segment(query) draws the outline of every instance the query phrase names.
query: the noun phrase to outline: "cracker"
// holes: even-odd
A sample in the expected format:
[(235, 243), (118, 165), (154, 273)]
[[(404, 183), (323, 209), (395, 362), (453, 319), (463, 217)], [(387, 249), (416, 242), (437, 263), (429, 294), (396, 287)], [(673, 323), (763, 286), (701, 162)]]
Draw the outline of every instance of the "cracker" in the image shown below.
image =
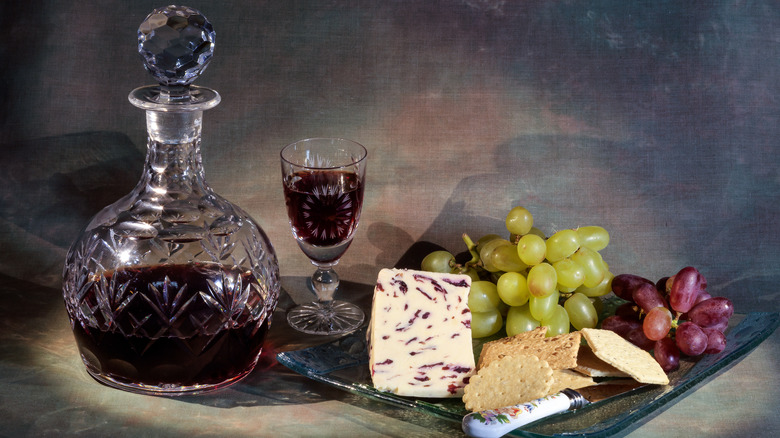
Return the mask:
[(541, 326), (532, 330), (515, 335), (510, 337), (506, 337), (483, 344), (478, 360), (477, 369), (487, 365), (488, 363), (505, 356), (505, 352), (511, 350), (513, 345), (544, 339), (546, 335), (547, 326)]
[(519, 355), (517, 356), (508, 356), (495, 361), (480, 370), (470, 378), (469, 382), (464, 389), (463, 401), (466, 408), (471, 411), (479, 411), (504, 407), (526, 402), (548, 395), (553, 382), (553, 371), (547, 362), (531, 355)]
[(590, 377), (575, 371), (566, 369), (562, 369), (560, 370), (553, 370), (553, 382), (547, 395), (559, 392), (566, 388), (577, 389), (593, 385), (595, 384), (594, 380)]
[(576, 332), (564, 334), (553, 337), (545, 337), (539, 335), (546, 332), (546, 327), (541, 327), (533, 331), (487, 343), (483, 347), (477, 365), (478, 370), (496, 360), (506, 356), (513, 356), (521, 354), (530, 354), (548, 362), (549, 366), (553, 369), (571, 369), (577, 365), (577, 355), (581, 339), (580, 333)]
[(585, 328), (580, 331), (596, 356), (619, 370), (624, 372), (639, 382), (643, 383), (664, 385), (669, 383), (668, 377), (656, 360), (646, 351), (632, 344), (613, 331), (600, 329), (589, 329)]
[(578, 372), (591, 377), (627, 377), (629, 375), (598, 358), (589, 347), (585, 345), (581, 345), (577, 357), (577, 365), (574, 369)]

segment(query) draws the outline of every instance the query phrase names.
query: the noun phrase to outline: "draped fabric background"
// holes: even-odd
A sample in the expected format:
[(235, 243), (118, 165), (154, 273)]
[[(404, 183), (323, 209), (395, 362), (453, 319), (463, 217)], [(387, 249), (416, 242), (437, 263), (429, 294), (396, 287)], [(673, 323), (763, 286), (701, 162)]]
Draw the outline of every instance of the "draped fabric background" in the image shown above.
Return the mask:
[[(303, 137), (342, 136), (361, 142), (369, 149), (368, 185), (360, 229), (337, 269), (343, 280), (370, 286), (380, 268), (393, 266), (416, 241), (430, 241), (456, 252), (465, 250), (460, 234), (504, 233), (503, 217), (514, 204), (527, 206), (544, 232), (584, 225), (602, 225), (611, 232), (611, 244), (603, 253), (613, 273), (631, 272), (656, 279), (693, 264), (707, 277), (712, 294), (731, 297), (738, 312), (778, 311), (780, 272), (780, 146), (780, 4), (773, 1), (565, 1), (531, 2), (493, 0), (385, 1), (188, 1), (207, 16), (217, 31), (216, 56), (197, 84), (219, 90), (223, 103), (203, 115), (203, 161), (211, 187), (255, 216), (277, 249), (283, 277), (309, 276), (312, 268), (290, 235), (281, 188), (278, 151), (286, 144)], [(289, 395), (255, 394), (208, 399), (233, 406), (217, 416), (213, 406), (129, 395), (97, 386), (81, 370), (59, 292), (62, 264), (69, 245), (94, 212), (130, 191), (139, 178), (145, 152), (145, 115), (126, 101), (131, 89), (154, 82), (143, 68), (136, 50), (136, 27), (158, 3), (146, 1), (4, 2), (0, 7), (0, 310), (2, 377), (0, 421), (12, 435), (134, 433), (142, 426), (152, 434), (297, 434), (301, 428), (269, 423), (278, 414), (310, 419), (316, 428), (302, 434), (426, 435), (432, 426), (447, 434), (459, 429), (310, 385), (288, 374), (253, 377)], [(780, 424), (774, 413), (758, 408), (697, 420), (701, 412), (743, 399), (776, 407), (779, 349), (777, 333), (741, 364), (633, 433), (730, 435), (751, 430), (776, 430)], [(290, 340), (283, 319), (275, 327), (278, 341)], [(154, 418), (122, 411), (124, 406), (155, 414)], [(198, 418), (187, 425), (171, 420), (183, 414)]]

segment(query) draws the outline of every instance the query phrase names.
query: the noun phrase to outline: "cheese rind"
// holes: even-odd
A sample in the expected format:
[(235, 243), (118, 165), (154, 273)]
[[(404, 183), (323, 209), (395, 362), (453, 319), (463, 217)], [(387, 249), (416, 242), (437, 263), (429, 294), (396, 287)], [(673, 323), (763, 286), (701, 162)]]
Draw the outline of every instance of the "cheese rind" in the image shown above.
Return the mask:
[(471, 313), (467, 304), (471, 281), (470, 276), (455, 274), (446, 274), (409, 270), (383, 269), (378, 276), (374, 293), (369, 336), (369, 363), (373, 384), (376, 389), (404, 396), (427, 397), (459, 397), (475, 369), (471, 332)]

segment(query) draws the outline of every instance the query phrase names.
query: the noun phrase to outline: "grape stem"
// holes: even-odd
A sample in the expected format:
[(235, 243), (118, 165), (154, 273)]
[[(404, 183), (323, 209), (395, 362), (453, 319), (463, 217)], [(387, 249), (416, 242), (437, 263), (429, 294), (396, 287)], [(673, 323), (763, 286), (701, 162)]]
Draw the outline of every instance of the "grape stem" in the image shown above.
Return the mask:
[(676, 329), (678, 326), (680, 322), (679, 321), (682, 314), (681, 312), (675, 312), (675, 315), (671, 323), (671, 329)]
[[(680, 318), (684, 313), (675, 311), (674, 316), (671, 322), (671, 329), (676, 329), (680, 323)], [(634, 311), (638, 312), (638, 319), (641, 320), (643, 319), (647, 312), (644, 311), (641, 307), (637, 306), (633, 306)]]
[(481, 266), (481, 260), (478, 252), (476, 248), (476, 245), (470, 237), (465, 233), (463, 233), (462, 238), (467, 247), (468, 250), (472, 257), (472, 259), (464, 263), (464, 266), (468, 268), (474, 266)]

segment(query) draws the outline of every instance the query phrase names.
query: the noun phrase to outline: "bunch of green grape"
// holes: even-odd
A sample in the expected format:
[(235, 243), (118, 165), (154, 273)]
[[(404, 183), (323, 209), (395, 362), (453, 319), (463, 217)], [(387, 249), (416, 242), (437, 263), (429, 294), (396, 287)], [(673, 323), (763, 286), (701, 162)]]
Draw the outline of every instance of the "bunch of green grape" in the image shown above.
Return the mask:
[(548, 326), (547, 337), (570, 332), (571, 326), (576, 330), (596, 327), (599, 321), (600, 298), (610, 292), (613, 275), (599, 252), (609, 244), (609, 234), (604, 228), (597, 226), (586, 226), (558, 231), (548, 237), (539, 229), (534, 226), (532, 214), (526, 208), (519, 206), (511, 209), (506, 218), (507, 239), (495, 234), (485, 235), (474, 243), (466, 233), (463, 237), (472, 259), (459, 264), (451, 253), (443, 250), (430, 253), (422, 261), (421, 270), (467, 274), (473, 278), (468, 303), (472, 313), (472, 337), (479, 338), (494, 335), (504, 327), (508, 336), (528, 331), (540, 326)]

